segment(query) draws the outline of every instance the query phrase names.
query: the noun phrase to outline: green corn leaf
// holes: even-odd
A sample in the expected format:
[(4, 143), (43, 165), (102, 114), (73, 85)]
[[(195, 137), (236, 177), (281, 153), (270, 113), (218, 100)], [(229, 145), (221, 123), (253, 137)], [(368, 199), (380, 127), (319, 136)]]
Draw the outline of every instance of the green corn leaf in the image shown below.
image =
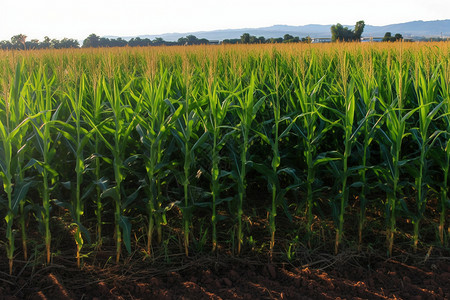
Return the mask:
[(210, 135), (211, 134), (207, 131), (205, 131), (202, 135), (195, 143), (192, 147), (191, 150), (192, 155), (194, 155), (194, 152), (197, 148), (202, 146), (209, 137)]
[(276, 173), (270, 168), (263, 164), (257, 163), (251, 162), (253, 161), (248, 161), (247, 163), (249, 167), (253, 168), (254, 169), (262, 175), (268, 178), (268, 180), (272, 186), (273, 185), (277, 186), (279, 185), (278, 181), (278, 177)]
[(131, 227), (132, 227), (128, 217), (121, 215), (119, 225), (122, 230), (123, 234), (123, 240), (126, 248), (129, 254), (131, 254)]
[(116, 201), (118, 201), (120, 198), (119, 193), (117, 189), (117, 186), (116, 186), (109, 188), (101, 193), (101, 198), (111, 198)]
[[(340, 153), (333, 151), (334, 152), (326, 153), (322, 153), (317, 156), (316, 157), (313, 161), (313, 165), (314, 167), (334, 161), (340, 160), (342, 159), (342, 155)], [(334, 157), (326, 156), (330, 154), (334, 155)]]
[(80, 199), (82, 201), (86, 200), (92, 193), (94, 189), (95, 185), (93, 184), (89, 184), (87, 188), (85, 188), (83, 193)]
[[(57, 200), (58, 199), (54, 199), (53, 202), (56, 205), (63, 208), (67, 209), (72, 214), (74, 210), (72, 204), (73, 203)], [(71, 216), (74, 217), (73, 215)], [(74, 219), (76, 218), (72, 218)]]
[(253, 115), (252, 120), (255, 117), (260, 108), (263, 104), (266, 98), (264, 97), (262, 97), (262, 98), (258, 100), (254, 106), (252, 108), (252, 117)]
[(226, 202), (224, 203), (231, 202), (233, 199), (233, 197), (225, 197), (227, 198), (222, 198), (216, 199), (216, 205), (221, 205), (219, 204)]
[(25, 199), (27, 194), (30, 187), (33, 186), (34, 182), (30, 181), (22, 181), (15, 185), (12, 197), (12, 206), (11, 208), (14, 213), (14, 215), (17, 215), (19, 206), (21, 201)]
[(26, 170), (32, 167), (36, 168), (40, 174), (41, 173), (43, 172), (43, 167), (44, 163), (40, 161), (33, 158), (31, 158), (27, 164), (22, 168), (25, 170)]
[[(88, 243), (89, 244), (91, 243), (91, 239), (90, 234), (87, 228), (75, 220), (74, 219), (74, 224), (79, 228), (83, 236), (84, 236)], [(81, 239), (80, 241), (77, 235), (75, 235), (75, 240), (81, 244), (79, 245), (83, 245), (83, 240)]]
[(139, 194), (139, 191), (145, 186), (141, 185), (132, 193), (133, 194), (128, 195), (126, 199), (122, 204), (121, 206), (123, 210), (129, 208), (129, 206), (135, 202)]

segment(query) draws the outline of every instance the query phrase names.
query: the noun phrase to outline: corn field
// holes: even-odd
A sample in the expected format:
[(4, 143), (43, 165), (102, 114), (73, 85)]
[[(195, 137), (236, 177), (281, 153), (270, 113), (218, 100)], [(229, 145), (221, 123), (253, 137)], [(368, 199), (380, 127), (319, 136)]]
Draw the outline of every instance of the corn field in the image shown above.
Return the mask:
[(350, 247), (362, 249), (382, 239), (387, 255), (392, 255), (398, 242), (411, 251), (430, 244), (448, 247), (450, 238), (448, 182), (450, 155), (450, 43), (404, 43), (309, 45), (304, 44), (173, 47), (80, 50), (10, 51), (0, 52), (0, 171), (2, 186), (0, 194), (1, 240), (0, 252), (7, 256), (12, 274), (15, 259), (27, 260), (32, 254), (48, 264), (57, 253), (55, 224), (62, 221), (73, 240), (75, 258), (79, 266), (90, 252), (113, 245), (116, 263), (135, 250), (150, 258), (157, 252), (189, 254), (210, 251), (236, 255), (253, 250), (294, 259), (298, 248), (333, 244), (335, 253)]

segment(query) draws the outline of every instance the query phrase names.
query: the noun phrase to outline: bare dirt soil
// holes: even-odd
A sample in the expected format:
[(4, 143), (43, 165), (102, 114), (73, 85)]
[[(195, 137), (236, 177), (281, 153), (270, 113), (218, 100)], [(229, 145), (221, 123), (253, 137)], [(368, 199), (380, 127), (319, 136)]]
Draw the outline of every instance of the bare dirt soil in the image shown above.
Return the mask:
[(83, 267), (78, 269), (73, 258), (67, 258), (61, 253), (55, 257), (51, 265), (32, 266), (30, 261), (26, 262), (16, 261), (14, 276), (7, 275), (7, 259), (0, 259), (0, 299), (192, 299), (437, 299), (450, 299), (450, 258), (443, 257), (439, 249), (431, 249), (430, 253), (417, 254), (413, 257), (407, 254), (403, 254), (387, 259), (372, 253), (344, 252), (336, 256), (327, 254), (315, 254), (315, 260), (308, 264), (301, 265), (285, 262), (270, 263), (251, 256), (247, 257), (214, 256), (208, 255), (187, 258), (180, 256), (171, 257), (172, 263), (153, 263), (136, 254), (126, 258), (119, 266), (107, 259), (112, 252), (102, 251), (87, 259)]

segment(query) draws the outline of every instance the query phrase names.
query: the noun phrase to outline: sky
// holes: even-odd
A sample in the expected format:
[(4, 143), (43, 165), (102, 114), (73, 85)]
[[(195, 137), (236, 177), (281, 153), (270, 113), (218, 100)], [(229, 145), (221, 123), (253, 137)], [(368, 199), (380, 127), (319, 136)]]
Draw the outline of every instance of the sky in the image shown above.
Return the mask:
[(276, 25), (337, 24), (352, 25), (361, 20), (370, 25), (385, 25), (418, 20), (424, 21), (450, 19), (450, 0), (281, 0), (151, 0), (0, 0), (0, 40), (9, 40), (13, 35), (24, 34), (30, 39), (42, 39), (46, 36), (59, 39), (66, 37), (80, 40), (92, 33), (102, 36), (130, 36), (179, 32), (180, 33), (221, 29), (254, 28)]

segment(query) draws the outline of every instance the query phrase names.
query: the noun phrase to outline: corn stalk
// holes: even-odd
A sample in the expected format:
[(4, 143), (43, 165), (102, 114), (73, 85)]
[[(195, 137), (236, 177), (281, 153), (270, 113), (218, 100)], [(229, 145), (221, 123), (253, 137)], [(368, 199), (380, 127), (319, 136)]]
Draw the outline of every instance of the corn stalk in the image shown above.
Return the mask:
[(265, 98), (261, 98), (256, 102), (254, 101), (255, 83), (255, 75), (252, 74), (250, 82), (246, 92), (244, 96), (241, 94), (236, 97), (238, 101), (236, 110), (235, 110), (240, 122), (237, 126), (241, 137), (239, 142), (240, 144), (239, 150), (240, 160), (240, 166), (236, 158), (235, 162), (237, 166), (238, 176), (238, 206), (237, 210), (238, 226), (237, 232), (238, 246), (237, 254), (240, 254), (243, 241), (242, 219), (243, 213), (243, 206), (246, 190), (246, 169), (249, 146), (249, 138), (252, 127), (252, 123)]
[(103, 89), (110, 106), (112, 115), (110, 120), (114, 123), (114, 127), (107, 130), (113, 132), (112, 143), (109, 142), (109, 137), (104, 136), (102, 132), (98, 130), (97, 131), (101, 139), (107, 148), (111, 151), (113, 160), (112, 161), (114, 173), (114, 186), (105, 190), (102, 194), (102, 198), (112, 198), (114, 201), (114, 217), (116, 250), (116, 263), (118, 263), (121, 255), (121, 245), (123, 241), (128, 252), (131, 253), (131, 225), (128, 219), (123, 213), (125, 206), (129, 201), (123, 203), (122, 198), (122, 183), (126, 177), (124, 170), (126, 164), (125, 157), (127, 144), (138, 120), (137, 116), (140, 110), (140, 102), (134, 103), (131, 101), (132, 97), (128, 94), (130, 91), (130, 86), (134, 80), (133, 76), (120, 90), (119, 85), (121, 81), (117, 73), (111, 85), (103, 78)]
[(417, 212), (413, 219), (414, 230), (413, 237), (413, 246), (416, 251), (419, 239), (419, 226), (426, 208), (427, 187), (425, 179), (428, 175), (428, 166), (427, 155), (429, 151), (431, 139), (429, 138), (435, 134), (429, 135), (429, 128), (433, 121), (435, 116), (439, 111), (444, 102), (441, 102), (433, 107), (434, 102), (437, 98), (437, 84), (439, 67), (433, 73), (430, 78), (426, 78), (424, 73), (418, 70), (414, 81), (414, 85), (418, 101), (419, 127), (411, 130), (414, 138), (418, 143), (420, 154), (418, 164), (420, 165), (418, 170), (414, 169), (415, 180), (416, 198)]
[(234, 93), (230, 93), (224, 100), (220, 100), (220, 94), (218, 84), (214, 82), (205, 83), (204, 92), (208, 102), (205, 109), (199, 109), (205, 127), (209, 135), (209, 139), (212, 140), (211, 159), (212, 163), (211, 168), (211, 193), (212, 199), (211, 208), (212, 214), (211, 218), (212, 228), (212, 252), (217, 251), (217, 225), (218, 221), (217, 210), (217, 205), (229, 199), (224, 199), (220, 197), (221, 187), (220, 179), (221, 171), (219, 164), (221, 159), (220, 152), (230, 135), (231, 131), (224, 133), (225, 126), (224, 125), (231, 102)]
[(32, 118), (36, 118), (37, 116), (26, 117), (25, 110), (26, 109), (22, 92), (24, 88), (24, 83), (22, 80), (22, 64), (17, 64), (15, 76), (8, 95), (3, 101), (0, 101), (0, 112), (3, 112), (5, 119), (2, 118), (0, 124), (0, 137), (1, 141), (0, 150), (0, 178), (2, 179), (4, 189), (7, 195), (6, 234), (8, 242), (6, 249), (7, 255), (9, 262), (9, 273), (12, 274), (15, 248), (15, 241), (13, 229), (14, 218), (18, 215), (20, 208), (20, 223), (22, 231), (22, 236), (23, 248), (25, 259), (27, 258), (27, 250), (25, 226), (25, 218), (24, 205), (27, 192), (32, 182), (24, 179), (23, 172), (23, 152), (25, 145), (25, 138), (27, 134), (28, 124)]
[(147, 218), (148, 227), (147, 230), (147, 254), (151, 255), (153, 232), (156, 224), (156, 228), (158, 235), (158, 242), (161, 242), (162, 226), (164, 217), (161, 212), (162, 201), (160, 193), (161, 177), (160, 173), (163, 171), (163, 154), (168, 151), (163, 146), (168, 138), (170, 128), (179, 116), (181, 109), (176, 113), (168, 114), (168, 97), (167, 92), (171, 86), (171, 78), (166, 73), (162, 74), (159, 82), (152, 83), (146, 80), (143, 84), (143, 108), (139, 117), (139, 123), (136, 128), (143, 146), (144, 158), (148, 183)]

